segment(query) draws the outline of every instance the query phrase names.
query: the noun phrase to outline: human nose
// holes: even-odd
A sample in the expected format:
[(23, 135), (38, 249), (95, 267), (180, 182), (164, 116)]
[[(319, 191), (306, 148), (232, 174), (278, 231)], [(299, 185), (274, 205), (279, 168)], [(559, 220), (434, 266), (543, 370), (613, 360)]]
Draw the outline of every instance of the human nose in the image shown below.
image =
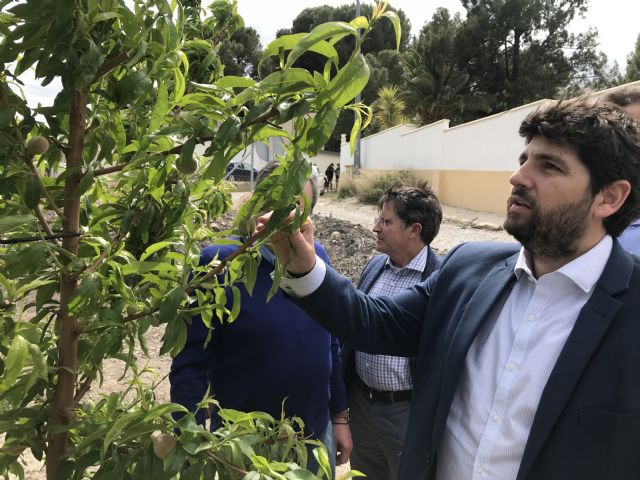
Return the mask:
[(372, 231), (377, 233), (381, 231), (383, 222), (381, 217), (375, 217), (373, 221), (373, 226)]
[(513, 172), (509, 179), (510, 184), (515, 187), (522, 186), (526, 188), (530, 188), (531, 184), (531, 178), (529, 170), (528, 162), (525, 161), (520, 165), (518, 169)]

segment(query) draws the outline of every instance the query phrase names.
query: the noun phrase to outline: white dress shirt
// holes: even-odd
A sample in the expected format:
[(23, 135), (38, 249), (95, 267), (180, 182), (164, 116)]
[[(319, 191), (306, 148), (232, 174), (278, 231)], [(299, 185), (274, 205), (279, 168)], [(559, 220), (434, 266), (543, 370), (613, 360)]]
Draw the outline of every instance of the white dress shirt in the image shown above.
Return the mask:
[[(516, 282), (510, 292), (506, 293), (483, 326), (470, 347), (452, 404), (438, 455), (437, 480), (512, 480), (516, 478), (526, 443), (543, 390), (581, 310), (592, 294), (596, 283), (603, 271), (612, 249), (612, 238), (607, 235), (589, 251), (557, 270), (536, 279), (532, 274), (525, 250), (521, 250), (515, 268)], [(302, 279), (283, 279), (282, 286), (291, 295), (304, 296), (318, 288), (325, 276), (326, 267), (318, 258), (314, 269)]]

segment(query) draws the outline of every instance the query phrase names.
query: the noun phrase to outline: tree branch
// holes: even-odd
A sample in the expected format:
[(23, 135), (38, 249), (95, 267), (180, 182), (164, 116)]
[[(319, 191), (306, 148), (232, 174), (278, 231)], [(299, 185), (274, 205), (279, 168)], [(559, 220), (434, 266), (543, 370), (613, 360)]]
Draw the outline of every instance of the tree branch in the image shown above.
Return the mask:
[(39, 205), (34, 206), (34, 211), (39, 222), (46, 234), (51, 239), (53, 243), (57, 245), (58, 241), (55, 239), (56, 237), (49, 225)]
[(114, 238), (111, 243), (109, 248), (105, 248), (94, 262), (90, 265), (85, 265), (80, 269), (74, 273), (70, 276), (70, 280), (76, 281), (80, 276), (81, 274), (86, 272), (91, 273), (95, 272), (102, 264), (106, 259), (111, 250), (119, 243), (122, 237), (122, 233), (118, 233)]
[(35, 177), (40, 188), (51, 205), (52, 208), (61, 220), (63, 216), (63, 213), (57, 205), (51, 196), (48, 190), (44, 185), (39, 171), (35, 166), (33, 161), (33, 157), (26, 155), (25, 160), (30, 169), (32, 173)]
[(128, 53), (123, 52), (117, 55), (110, 60), (107, 61), (97, 70), (95, 75), (91, 82), (91, 83), (95, 83), (99, 81), (103, 77), (112, 70), (126, 61), (130, 58)]
[[(273, 107), (267, 111), (244, 125), (244, 128), (260, 123), (269, 123), (268, 120), (278, 114), (277, 108)], [(121, 171), (128, 165), (126, 163), (112, 166), (99, 169), (95, 169), (93, 173), (94, 177), (102, 176)], [(171, 149), (155, 153), (154, 156), (165, 156), (173, 154), (179, 154), (184, 146), (184, 144), (173, 146)], [(213, 137), (205, 137), (199, 140), (202, 143), (213, 140)]]

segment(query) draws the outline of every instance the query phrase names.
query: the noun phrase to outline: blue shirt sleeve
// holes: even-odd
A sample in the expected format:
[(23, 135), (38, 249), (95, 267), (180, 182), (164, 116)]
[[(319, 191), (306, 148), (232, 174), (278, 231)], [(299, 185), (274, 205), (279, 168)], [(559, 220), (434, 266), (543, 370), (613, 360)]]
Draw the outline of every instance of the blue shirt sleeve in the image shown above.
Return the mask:
[[(329, 410), (332, 415), (347, 409), (347, 395), (341, 363), (341, 346), (338, 338), (331, 335), (331, 358), (332, 368), (330, 380), (330, 393)], [(316, 253), (325, 263), (330, 264), (328, 255), (324, 248), (316, 241), (315, 246)]]
[[(192, 317), (191, 324), (187, 326), (187, 340), (184, 348), (172, 361), (169, 377), (170, 383), (170, 395), (171, 401), (182, 405), (190, 411), (194, 412), (198, 403), (202, 400), (210, 385), (208, 372), (212, 364), (213, 358), (209, 351), (204, 345), (209, 332), (207, 328), (202, 321), (200, 314)], [(199, 262), (200, 266), (206, 266), (217, 254), (224, 259), (224, 249), (216, 246), (209, 246), (202, 250)], [(204, 426), (206, 419), (206, 411), (202, 409), (196, 413), (196, 421)]]

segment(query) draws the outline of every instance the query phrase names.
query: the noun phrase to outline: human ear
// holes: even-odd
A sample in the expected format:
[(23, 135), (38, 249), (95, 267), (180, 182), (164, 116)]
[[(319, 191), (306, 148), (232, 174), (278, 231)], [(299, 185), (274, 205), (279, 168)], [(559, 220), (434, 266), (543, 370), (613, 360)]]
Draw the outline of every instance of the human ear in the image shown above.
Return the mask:
[(624, 203), (628, 196), (631, 190), (630, 182), (626, 180), (617, 180), (605, 186), (601, 190), (596, 196), (593, 213), (596, 218), (604, 219), (616, 213)]

